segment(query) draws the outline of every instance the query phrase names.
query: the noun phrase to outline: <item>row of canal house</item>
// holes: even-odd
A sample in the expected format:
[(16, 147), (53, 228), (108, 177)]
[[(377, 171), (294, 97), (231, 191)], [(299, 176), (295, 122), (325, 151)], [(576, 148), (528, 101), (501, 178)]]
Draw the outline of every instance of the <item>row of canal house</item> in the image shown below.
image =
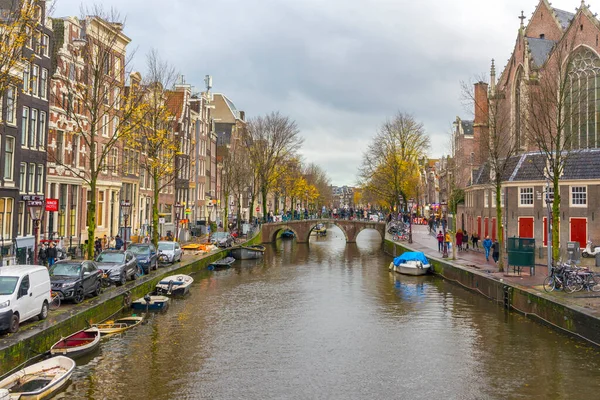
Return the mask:
[[(560, 210), (560, 245), (564, 253), (568, 241), (579, 242), (583, 248), (588, 239), (600, 243), (600, 227), (597, 221), (600, 215), (600, 58), (598, 39), (600, 35), (600, 22), (584, 3), (573, 13), (553, 8), (547, 0), (541, 0), (526, 25), (522, 17), (513, 52), (497, 82), (493, 62), (489, 86), (481, 82), (475, 85), (475, 117), (472, 131), (456, 130), (455, 139), (465, 151), (454, 154), (458, 174), (464, 176), (465, 202), (459, 206), (456, 218), (458, 227), (470, 233), (477, 232), (480, 237), (490, 236), (493, 240), (497, 237), (495, 194), (490, 183), (492, 177), (485, 153), (485, 135), (487, 131), (487, 98), (482, 99), (482, 93), (507, 99), (510, 107), (510, 127), (505, 140), (517, 141), (519, 151), (511, 158), (503, 180), (501, 198), (507, 237), (520, 237), (535, 238), (540, 257), (545, 255), (543, 248), (547, 246), (547, 209), (545, 201), (546, 179), (545, 175), (546, 165), (545, 159), (527, 138), (523, 121), (527, 112), (524, 106), (539, 74), (550, 73), (545, 67), (549, 59), (559, 56), (554, 51), (568, 39), (570, 44), (568, 54), (563, 54), (565, 61), (570, 57), (573, 67), (569, 72), (571, 83), (573, 109), (583, 110), (577, 114), (578, 121), (567, 121), (576, 138), (560, 182), (561, 205)], [(465, 126), (461, 120), (457, 118), (457, 125)]]
[[(100, 106), (101, 119), (97, 127), (97, 151), (109, 141), (122, 122), (122, 101), (133, 85), (141, 85), (144, 79), (140, 73), (127, 71), (127, 49), (131, 40), (123, 31), (123, 26), (92, 16), (81, 20), (75, 17), (50, 18), (45, 15), (45, 1), (39, 1), (39, 20), (23, 50), (24, 66), (11, 72), (21, 81), (2, 96), (2, 113), (0, 140), (0, 265), (23, 260), (27, 253), (31, 258), (34, 245), (34, 230), (27, 206), (27, 199), (57, 199), (56, 210), (43, 212), (39, 230), (40, 239), (61, 239), (64, 245), (73, 249), (87, 240), (87, 204), (92, 195), (97, 198), (96, 223), (96, 237), (123, 235), (125, 228), (129, 237), (140, 237), (149, 233), (151, 222), (152, 194), (150, 178), (141, 167), (146, 155), (143, 150), (133, 149), (118, 141), (106, 159), (95, 193), (91, 193), (84, 177), (90, 161), (90, 147), (84, 136), (89, 134), (89, 113), (84, 106), (85, 87), (90, 85), (88, 73), (91, 61), (87, 55), (99, 51), (106, 55), (102, 61), (103, 102)], [(217, 138), (213, 113), (227, 105), (215, 105), (214, 95), (210, 93), (211, 79), (207, 78), (206, 92), (195, 92), (193, 87), (181, 77), (168, 94), (167, 105), (173, 117), (171, 123), (172, 134), (178, 139), (179, 151), (175, 161), (176, 175), (159, 195), (160, 235), (165, 236), (169, 230), (174, 234), (178, 226), (180, 238), (189, 235), (193, 228), (217, 220), (220, 213), (219, 175), (217, 171)], [(121, 201), (131, 204), (126, 230)]]

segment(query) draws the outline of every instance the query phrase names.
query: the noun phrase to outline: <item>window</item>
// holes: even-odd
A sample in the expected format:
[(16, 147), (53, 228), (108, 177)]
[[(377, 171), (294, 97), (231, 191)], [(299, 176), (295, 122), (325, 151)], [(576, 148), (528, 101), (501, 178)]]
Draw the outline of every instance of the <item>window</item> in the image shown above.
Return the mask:
[(486, 189), (484, 192), (484, 208), (488, 208), (489, 206), (489, 193)]
[(585, 186), (572, 186), (571, 189), (571, 206), (586, 206), (587, 204), (587, 187)]
[(38, 163), (37, 168), (36, 187), (35, 191), (39, 194), (43, 194), (43, 187), (44, 169), (44, 165)]
[(30, 79), (31, 91), (32, 95), (37, 96), (38, 96), (39, 92), (39, 84), (38, 80), (39, 74), (39, 66), (37, 65), (33, 65), (32, 67), (31, 80)]
[(114, 88), (114, 108), (119, 109), (120, 107), (120, 89), (118, 88)]
[(115, 77), (117, 81), (120, 81), (121, 79), (121, 60), (119, 57), (115, 57)]
[(105, 52), (103, 62), (103, 71), (105, 75), (110, 75), (111, 69), (111, 55), (109, 52)]
[(25, 235), (26, 217), (24, 210), (25, 210), (25, 202), (21, 200), (18, 204), (18, 221), (17, 232), (17, 236), (23, 236)]
[(30, 163), (28, 169), (27, 193), (33, 193), (34, 189), (34, 183), (36, 168), (36, 164)]
[(119, 123), (119, 118), (115, 116), (113, 119), (112, 130), (112, 135), (113, 137), (117, 135), (118, 131)]
[(42, 53), (41, 44), (42, 39), (42, 35), (40, 31), (36, 30), (35, 33), (35, 53), (40, 54)]
[(22, 163), (20, 164), (19, 183), (19, 188), (21, 193), (24, 193), (25, 191), (26, 173), (27, 165), (26, 163)]
[(496, 193), (497, 192), (493, 191), (491, 193), (491, 205), (494, 209), (496, 206)]
[(104, 85), (103, 101), (104, 105), (107, 105), (107, 107), (110, 103), (110, 92), (109, 87), (108, 85)]
[(64, 131), (59, 130), (57, 132), (56, 147), (55, 151), (56, 151), (55, 157), (57, 163), (63, 163), (64, 145), (64, 135), (65, 135)]
[(23, 92), (27, 93), (29, 92), (30, 84), (30, 65), (27, 61), (23, 62), (25, 63), (23, 74)]
[(4, 240), (10, 239), (12, 236), (12, 224), (13, 198), (0, 198), (0, 232), (3, 236)]
[(548, 202), (548, 198), (551, 200), (550, 203), (553, 202), (554, 198), (554, 187), (552, 186), (548, 186), (550, 187), (544, 187), (544, 205), (547, 206)]
[(98, 227), (103, 227), (104, 225), (104, 215), (105, 197), (105, 193), (104, 191), (100, 191), (98, 192), (97, 211), (97, 221)]
[(500, 199), (501, 207), (504, 207), (505, 205), (505, 191), (503, 190), (502, 189)]
[(533, 206), (533, 201), (534, 197), (533, 194), (533, 190), (532, 186), (527, 188), (520, 188), (520, 206)]
[(69, 66), (69, 80), (74, 81), (75, 81), (76, 77), (76, 68), (75, 63), (70, 63)]
[[(108, 164), (106, 159), (107, 157), (108, 159), (108, 155), (106, 152), (106, 146), (102, 144), (102, 151), (98, 145), (98, 162), (100, 166), (102, 173), (107, 174), (108, 172)], [(105, 158), (103, 159), (102, 160), (103, 155)]]
[(16, 100), (16, 90), (14, 86), (9, 86), (6, 93), (7, 98), (6, 105), (6, 118), (7, 123), (14, 125), (16, 121), (15, 122)]
[(118, 159), (118, 148), (112, 148), (111, 151), (111, 165), (112, 171), (114, 175), (117, 175)]
[(48, 74), (48, 70), (44, 68), (43, 68), (41, 73), (40, 84), (40, 97), (43, 99), (47, 99), (47, 92)]
[(37, 132), (38, 114), (38, 110), (36, 109), (31, 109), (31, 120), (29, 130), (29, 147), (31, 148), (35, 148), (36, 146)]
[(109, 117), (108, 115), (104, 115), (102, 121), (102, 125), (101, 130), (102, 128), (102, 136), (108, 137), (109, 131)]
[(31, 29), (28, 25), (25, 29), (27, 41), (26, 42), (26, 47), (30, 49), (34, 48), (33, 47), (33, 36), (31, 30)]
[(29, 126), (29, 108), (25, 107), (23, 107), (22, 119), (21, 140), (21, 145), (24, 147), (28, 146), (27, 145), (28, 134)]
[(49, 36), (44, 34), (42, 37), (42, 54), (47, 57), (49, 56)]
[(4, 172), (4, 179), (8, 181), (12, 181), (13, 179), (14, 151), (15, 151), (15, 139), (10, 136), (6, 136), (5, 141), (5, 149)]
[(40, 123), (38, 133), (38, 146), (43, 149), (46, 145), (45, 141), (46, 137), (47, 121), (46, 113), (44, 112), (40, 112)]
[(80, 139), (78, 135), (74, 135), (72, 139), (72, 166), (76, 168), (79, 164), (79, 139)]

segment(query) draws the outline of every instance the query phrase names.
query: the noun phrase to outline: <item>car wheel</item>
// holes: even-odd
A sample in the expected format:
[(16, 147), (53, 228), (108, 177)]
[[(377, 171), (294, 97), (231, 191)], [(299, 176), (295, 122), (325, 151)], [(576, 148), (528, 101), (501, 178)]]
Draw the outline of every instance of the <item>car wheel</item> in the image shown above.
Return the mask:
[(11, 318), (10, 322), (9, 329), (8, 329), (10, 333), (16, 333), (19, 329), (19, 324), (20, 322), (19, 315), (15, 313)]
[(78, 288), (75, 293), (74, 298), (73, 296), (73, 301), (77, 304), (78, 304), (84, 301), (85, 295), (83, 289), (84, 288)]
[(123, 272), (120, 277), (120, 280), (118, 282), (118, 286), (121, 286), (125, 284), (126, 282), (126, 274)]
[(38, 316), (39, 320), (43, 320), (47, 318), (48, 314), (49, 308), (47, 301), (44, 301), (40, 314)]
[(93, 296), (99, 296), (101, 293), (101, 283), (99, 282), (97, 282), (96, 287), (93, 293), (92, 292)]
[(136, 280), (138, 277), (138, 270), (137, 266), (136, 266), (133, 271), (131, 278), (132, 280)]

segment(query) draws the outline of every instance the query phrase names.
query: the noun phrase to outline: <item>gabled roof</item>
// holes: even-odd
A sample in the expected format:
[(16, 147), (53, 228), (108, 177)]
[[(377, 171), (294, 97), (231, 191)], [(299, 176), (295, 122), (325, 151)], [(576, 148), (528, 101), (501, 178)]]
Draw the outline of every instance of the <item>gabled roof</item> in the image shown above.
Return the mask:
[(556, 8), (552, 8), (563, 30), (566, 30), (568, 27), (575, 14), (567, 11), (561, 10)]
[(555, 44), (555, 41), (545, 39), (537, 38), (532, 38), (528, 37), (526, 38), (529, 50), (531, 54), (533, 61), (535, 67), (540, 67), (544, 64), (553, 48)]
[(169, 91), (167, 97), (168, 95), (167, 103), (167, 107), (169, 111), (176, 119), (178, 121), (180, 120), (183, 114), (184, 104), (184, 92), (180, 91)]

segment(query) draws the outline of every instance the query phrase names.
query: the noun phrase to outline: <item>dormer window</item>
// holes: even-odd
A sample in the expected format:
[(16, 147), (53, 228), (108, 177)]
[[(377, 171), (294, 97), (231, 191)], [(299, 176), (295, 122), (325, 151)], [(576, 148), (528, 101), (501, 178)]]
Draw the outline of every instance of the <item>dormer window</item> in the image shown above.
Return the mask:
[(545, 34), (540, 34), (539, 37), (541, 39), (545, 39)]

